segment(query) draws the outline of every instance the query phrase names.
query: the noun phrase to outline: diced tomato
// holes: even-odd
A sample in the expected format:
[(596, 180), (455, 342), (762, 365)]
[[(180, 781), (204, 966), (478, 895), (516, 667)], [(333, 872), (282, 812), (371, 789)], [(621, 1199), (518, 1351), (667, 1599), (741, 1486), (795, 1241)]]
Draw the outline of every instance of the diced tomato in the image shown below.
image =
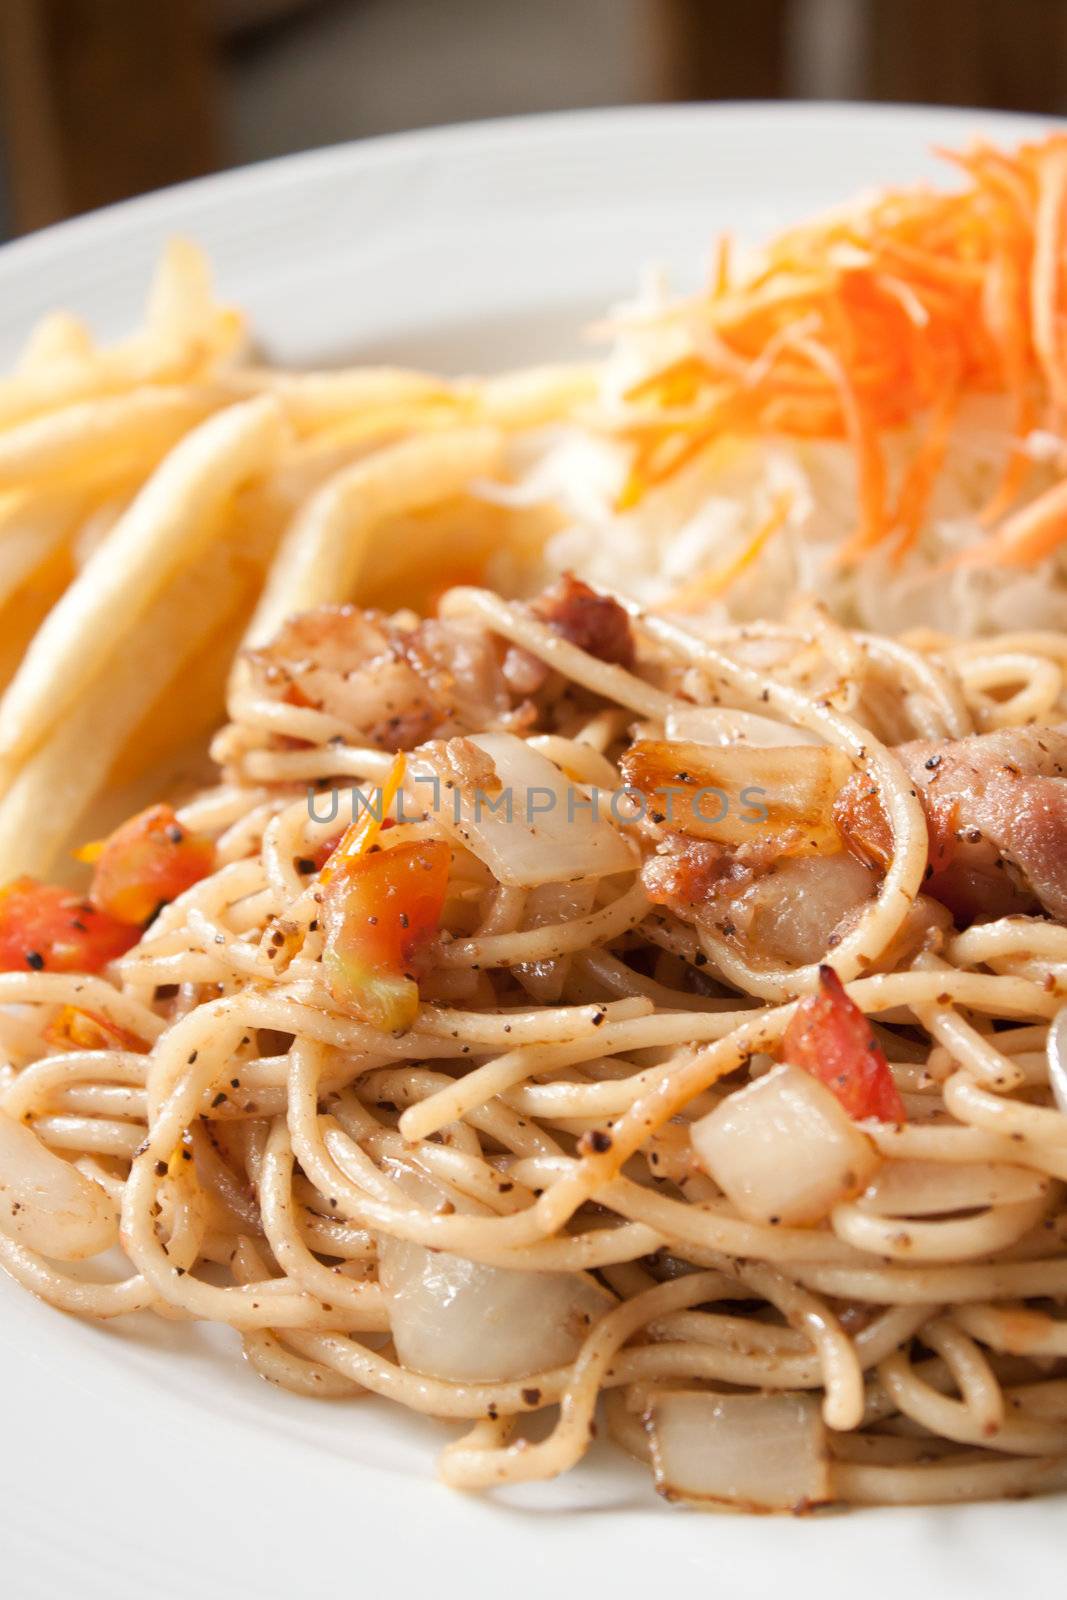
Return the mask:
[(324, 887), (323, 916), (326, 938), (323, 960), (332, 996), (375, 1027), (391, 1031), (411, 1025), (419, 1003), (418, 987), (411, 967), (420, 949), (437, 931), (447, 889), (451, 853), (444, 841), (427, 840), (349, 857), (342, 861)]
[(137, 1035), (120, 1027), (101, 1014), (64, 1005), (45, 1030), (43, 1037), (52, 1045), (65, 1050), (121, 1049), (137, 1053), (145, 1053), (150, 1046)]
[(96, 860), (90, 898), (95, 906), (123, 922), (143, 927), (162, 906), (214, 870), (214, 847), (210, 839), (190, 832), (179, 823), (171, 807), (160, 803), (125, 821), (104, 843)]
[(96, 972), (125, 952), (138, 940), (139, 932), (66, 889), (22, 876), (0, 890), (0, 971), (44, 970), (52, 972)]
[(802, 1000), (782, 1040), (782, 1058), (808, 1072), (831, 1090), (853, 1119), (873, 1118), (898, 1123), (906, 1121), (906, 1111), (884, 1054), (866, 1017), (848, 996), (836, 972), (829, 966), (820, 967), (820, 992)]

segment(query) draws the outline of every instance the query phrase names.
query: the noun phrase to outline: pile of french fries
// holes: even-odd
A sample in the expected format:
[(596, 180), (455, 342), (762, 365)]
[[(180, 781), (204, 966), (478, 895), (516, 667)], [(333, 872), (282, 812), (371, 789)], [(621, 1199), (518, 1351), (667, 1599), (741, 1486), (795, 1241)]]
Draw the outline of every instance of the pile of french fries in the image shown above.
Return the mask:
[(53, 873), (101, 794), (205, 738), (223, 714), (226, 679), (242, 642), (268, 640), (288, 615), (331, 600), (420, 605), (449, 580), (471, 576), (502, 538), (537, 544), (538, 522), (517, 535), (514, 516), (469, 487), (504, 474), (509, 445), (517, 434), (574, 412), (594, 396), (598, 377), (591, 367), (538, 368), (487, 380), (448, 381), (411, 371), (365, 368), (300, 374), (254, 365), (243, 316), (216, 300), (205, 256), (188, 241), (174, 240), (161, 259), (140, 331), (118, 346), (99, 348), (82, 322), (62, 311), (51, 314), (32, 332), (17, 368), (0, 387), (0, 884), (20, 872)]

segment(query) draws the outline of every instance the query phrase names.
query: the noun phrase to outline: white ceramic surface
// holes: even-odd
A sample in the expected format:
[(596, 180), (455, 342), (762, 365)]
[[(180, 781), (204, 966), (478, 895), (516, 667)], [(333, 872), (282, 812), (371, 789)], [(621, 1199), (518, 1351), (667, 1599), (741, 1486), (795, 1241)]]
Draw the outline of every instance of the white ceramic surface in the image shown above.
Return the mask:
[[(311, 1600), (331, 1595), (457, 1597), (494, 1593), (516, 1600), (555, 1594), (714, 1594), (726, 1600), (844, 1596), (866, 1600), (985, 1600), (1024, 1585), (1051, 1595), (1064, 1592), (1065, 1501), (862, 1513), (802, 1520), (699, 1516), (659, 1504), (643, 1472), (599, 1446), (575, 1474), (490, 1501), (452, 1494), (433, 1482), (434, 1453), (452, 1430), (371, 1402), (307, 1402), (267, 1387), (240, 1359), (236, 1335), (198, 1325), (143, 1322), (91, 1327), (52, 1311), (0, 1277), (0, 1592), (12, 1600), (119, 1600), (142, 1595), (167, 1600)], [(936, 175), (930, 144), (959, 142), (980, 129), (1008, 140), (1041, 127), (1031, 120), (894, 108), (724, 106), (581, 114), (468, 127), (327, 150), (170, 191), (44, 233), (0, 250), (0, 363), (9, 362), (37, 313), (61, 303), (87, 315), (104, 336), (131, 325), (161, 240), (178, 230), (202, 239), (216, 261), (223, 291), (250, 309), (265, 351), (276, 361), (396, 360), (454, 370), (489, 369), (577, 350), (583, 321), (632, 289), (644, 264), (664, 263), (680, 287), (698, 282), (714, 232), (725, 226), (748, 238), (873, 185)]]

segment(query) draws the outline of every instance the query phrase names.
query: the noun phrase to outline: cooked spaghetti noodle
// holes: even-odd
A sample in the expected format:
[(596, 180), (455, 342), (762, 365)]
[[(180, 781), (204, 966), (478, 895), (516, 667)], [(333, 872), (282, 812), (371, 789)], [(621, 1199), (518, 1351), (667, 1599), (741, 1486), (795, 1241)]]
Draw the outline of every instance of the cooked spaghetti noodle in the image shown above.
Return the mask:
[[(445, 1482), (472, 1489), (558, 1475), (582, 1459), (602, 1396), (613, 1437), (649, 1461), (667, 1496), (761, 1508), (967, 1500), (1067, 1487), (1067, 1086), (1059, 1020), (1067, 976), (1055, 722), (1065, 715), (1062, 640), (1036, 633), (961, 645), (930, 635), (894, 641), (850, 633), (808, 605), (777, 626), (700, 631), (573, 585), (531, 606), (465, 587), (447, 592), (432, 623), (322, 609), (239, 661), (216, 751), (222, 781), (177, 812), (172, 839), (209, 841), (211, 866), (162, 907), (135, 944), (90, 976), (39, 957), (0, 976), (4, 1127), (19, 1130), (3, 1177), (0, 1261), (17, 1280), (59, 1308), (104, 1319), (143, 1308), (232, 1326), (257, 1372), (298, 1394), (346, 1402), (368, 1392), (467, 1427), (440, 1461)], [(352, 926), (423, 917), (397, 874), (406, 862), (441, 876), (436, 913), (391, 967), (378, 944), (346, 945)], [(782, 1096), (761, 1137), (777, 1170), (764, 1176), (743, 1119), (755, 1093)], [(692, 800), (695, 758), (727, 796), (727, 818), (705, 823)], [(737, 826), (735, 784), (750, 766), (765, 816)], [(353, 787), (385, 797), (351, 826), (332, 808)], [(788, 1095), (808, 1095), (824, 1142), (809, 1149)], [(121, 1237), (126, 1274), (63, 1264), (109, 1250)], [(855, 1043), (884, 1066), (879, 1103), (865, 1095)], [(683, 800), (675, 818), (655, 808), (657, 761)], [(537, 788), (568, 798), (569, 818), (526, 805)], [(853, 1140), (858, 1159), (834, 1184), (833, 1160)], [(528, 1439), (524, 1419), (544, 1409), (550, 1424)], [(506, 790), (523, 817), (500, 814)]]

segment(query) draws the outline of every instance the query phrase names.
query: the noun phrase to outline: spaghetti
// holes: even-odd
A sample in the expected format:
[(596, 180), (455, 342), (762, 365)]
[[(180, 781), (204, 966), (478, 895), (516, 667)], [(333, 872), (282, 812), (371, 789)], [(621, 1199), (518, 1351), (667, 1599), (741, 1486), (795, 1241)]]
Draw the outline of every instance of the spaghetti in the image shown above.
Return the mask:
[[(444, 1481), (468, 1489), (550, 1477), (576, 1465), (588, 1448), (599, 1398), (617, 1441), (647, 1460), (668, 1496), (760, 1508), (969, 1500), (1067, 1487), (1067, 1108), (1057, 1093), (1067, 931), (1048, 910), (1047, 860), (1011, 831), (1012, 783), (1067, 783), (1047, 766), (1064, 710), (1062, 643), (1040, 633), (959, 645), (933, 635), (891, 641), (848, 631), (808, 605), (773, 627), (700, 631), (574, 584), (530, 606), (470, 588), (447, 592), (432, 623), (397, 617), (383, 654), (361, 650), (363, 613), (323, 610), (240, 659), (216, 752), (221, 780), (151, 835), (159, 913), (97, 972), (61, 970), (52, 946), (0, 975), (4, 1155), (0, 1262), (21, 1283), (59, 1308), (104, 1319), (143, 1308), (232, 1326), (257, 1372), (300, 1395), (343, 1401), (370, 1393), (468, 1427), (441, 1457)], [(764, 820), (730, 837), (735, 777), (769, 770)], [(144, 889), (146, 828), (105, 844), (112, 908), (124, 865)], [(351, 786), (389, 797), (374, 824), (347, 830), (329, 802)], [(694, 751), (727, 796), (727, 819), (703, 825), (692, 801)], [(630, 780), (663, 758), (684, 808), (667, 819)], [(775, 1170), (763, 1176), (743, 1119), (771, 1096), (783, 1123), (762, 1122)], [(994, 782), (982, 764), (1003, 737), (1043, 742), (1030, 776), (1018, 749)], [(982, 782), (951, 778), (958, 809), (946, 825), (934, 780), (961, 759)], [(961, 904), (984, 880), (980, 848), (992, 854), (1003, 903)], [(539, 790), (572, 801), (572, 815), (529, 814)], [(121, 1244), (127, 1272), (73, 1266)], [(884, 1099), (863, 1101), (854, 1041)], [(551, 1412), (535, 1443), (524, 1419)], [(210, 871), (189, 865), (208, 842)]]

